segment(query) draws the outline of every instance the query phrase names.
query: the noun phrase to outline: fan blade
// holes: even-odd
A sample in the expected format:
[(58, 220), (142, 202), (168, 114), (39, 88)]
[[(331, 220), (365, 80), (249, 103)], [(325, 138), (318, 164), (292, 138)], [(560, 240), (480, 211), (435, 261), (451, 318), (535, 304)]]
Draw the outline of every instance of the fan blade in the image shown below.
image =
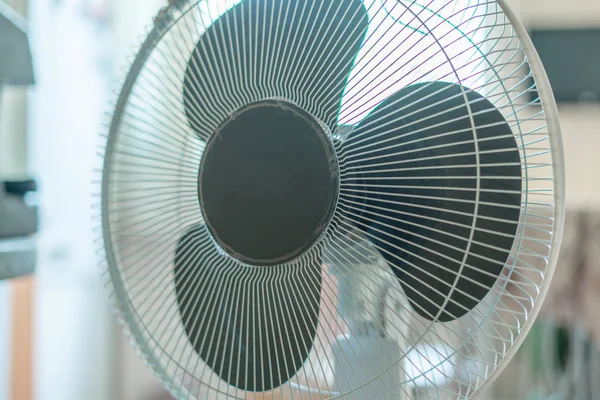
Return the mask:
[[(220, 124), (248, 103), (266, 98), (283, 98), (298, 105), (334, 130), (344, 89), (354, 61), (367, 31), (368, 15), (361, 0), (344, 0), (334, 3), (324, 0), (246, 0), (234, 6), (210, 26), (202, 35), (189, 61), (184, 80), (183, 95), (185, 109), (190, 125), (201, 137), (208, 139)], [(226, 287), (217, 297), (206, 302), (195, 301), (187, 296), (189, 289), (205, 283), (188, 278), (195, 275), (214, 277), (209, 270), (220, 266), (192, 259), (183, 254), (194, 254), (188, 248), (200, 245), (196, 236), (207, 230), (204, 226), (186, 233), (182, 238), (175, 259), (176, 276), (188, 277), (176, 279), (177, 295), (183, 322), (190, 341), (202, 359), (225, 381), (241, 389), (252, 391), (267, 391), (279, 386), (296, 374), (308, 357), (316, 332), (320, 300), (321, 270), (320, 256), (286, 278), (278, 279), (259, 287), (250, 283)], [(254, 309), (258, 296), (268, 307), (265, 318), (260, 318)], [(255, 274), (267, 274), (267, 268), (247, 269)], [(297, 282), (314, 282), (308, 288)], [(206, 324), (194, 322), (205, 317)], [(242, 304), (241, 309), (233, 308), (233, 304)]]
[[(208, 232), (205, 225), (193, 227), (185, 233), (179, 241), (175, 256), (175, 287), (179, 310), (185, 331), (196, 352), (217, 375), (229, 384), (243, 390), (255, 392), (269, 391), (282, 385), (298, 372), (305, 362), (313, 346), (317, 329), (322, 280), (320, 255), (313, 262), (287, 273), (292, 266), (275, 275), (270, 268), (257, 268), (238, 265), (232, 270), (225, 269), (222, 262), (210, 262), (211, 257), (201, 245), (206, 242)], [(213, 297), (199, 297), (193, 294), (201, 287), (219, 287)]]
[(225, 120), (233, 111), (251, 102), (273, 97), (282, 98), (297, 104), (334, 130), (345, 86), (368, 27), (368, 15), (361, 0), (341, 0), (334, 2), (326, 0), (246, 0), (236, 5), (222, 16), (203, 33), (189, 61), (184, 80), (183, 95), (185, 110), (191, 127), (202, 137), (210, 136), (218, 124)]
[(442, 82), (416, 84), (400, 90), (375, 108), (356, 128), (344, 143), (345, 163), (341, 169), (350, 167), (347, 184), (352, 187), (352, 197), (362, 202), (360, 215), (353, 218), (357, 226), (367, 233), (392, 267), (415, 311), (423, 317), (432, 321), (447, 322), (461, 317), (474, 308), (488, 293), (504, 269), (515, 239), (520, 216), (522, 177), (519, 149), (511, 128), (497, 108), (483, 96), (457, 84)]

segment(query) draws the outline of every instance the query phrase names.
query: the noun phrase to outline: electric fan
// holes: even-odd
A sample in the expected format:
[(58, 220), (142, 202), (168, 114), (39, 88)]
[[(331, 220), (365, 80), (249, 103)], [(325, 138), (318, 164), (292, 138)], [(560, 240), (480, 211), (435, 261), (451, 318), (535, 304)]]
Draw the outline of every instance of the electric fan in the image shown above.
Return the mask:
[(561, 138), (555, 102), (542, 65), (522, 26), (502, 1), (470, 0), (202, 0), (172, 2), (160, 12), (135, 58), (117, 100), (103, 157), (101, 218), (106, 265), (121, 320), (152, 370), (177, 398), (296, 399), (366, 399), (469, 398), (497, 374), (516, 351), (535, 318), (555, 267), (563, 220), (564, 182)]

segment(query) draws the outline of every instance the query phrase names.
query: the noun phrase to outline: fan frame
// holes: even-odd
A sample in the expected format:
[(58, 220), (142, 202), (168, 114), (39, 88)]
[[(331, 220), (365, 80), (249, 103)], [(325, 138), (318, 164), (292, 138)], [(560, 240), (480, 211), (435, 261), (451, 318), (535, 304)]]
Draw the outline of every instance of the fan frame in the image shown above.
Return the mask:
[[(548, 291), (557, 263), (564, 226), (566, 192), (565, 177), (565, 161), (561, 128), (557, 106), (546, 71), (529, 35), (513, 10), (508, 4), (508, 0), (495, 0), (509, 22), (521, 45), (537, 87), (547, 126), (551, 152), (554, 189), (554, 211), (552, 240), (543, 283), (536, 298), (536, 302), (519, 334), (505, 354), (502, 360), (477, 389), (475, 393), (482, 392), (491, 385), (507, 366), (523, 343), (536, 320)], [(116, 258), (110, 231), (110, 204), (107, 196), (111, 171), (114, 139), (118, 132), (126, 104), (139, 75), (153, 50), (174, 24), (186, 14), (188, 8), (206, 0), (170, 0), (167, 6), (161, 9), (154, 19), (154, 23), (141, 44), (121, 85), (117, 99), (113, 106), (103, 156), (101, 176), (100, 222), (102, 226), (102, 234), (104, 263), (108, 266), (119, 265)], [(140, 347), (150, 348), (149, 343), (134, 317), (135, 309), (126, 293), (124, 280), (117, 268), (105, 267), (114, 288), (113, 299), (117, 316), (126, 333), (135, 337), (135, 345), (137, 352), (143, 360), (151, 365), (150, 370), (172, 393), (186, 397), (190, 395), (185, 388), (179, 385), (175, 377), (170, 377), (155, 355), (140, 351)]]

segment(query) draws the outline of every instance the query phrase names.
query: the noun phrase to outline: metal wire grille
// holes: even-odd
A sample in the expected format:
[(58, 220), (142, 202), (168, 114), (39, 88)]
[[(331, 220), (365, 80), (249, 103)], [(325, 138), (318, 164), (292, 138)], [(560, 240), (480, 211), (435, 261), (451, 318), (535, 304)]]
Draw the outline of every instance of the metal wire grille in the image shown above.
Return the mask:
[[(243, 44), (224, 32), (215, 33), (221, 44), (202, 49), (220, 62), (211, 66), (204, 57), (192, 58), (198, 42), (219, 19), (227, 20), (240, 1), (193, 1), (167, 10), (150, 33), (126, 79), (108, 135), (103, 175), (102, 216), (107, 265), (119, 312), (145, 358), (173, 393), (183, 398), (364, 398), (366, 384), (399, 366), (398, 386), (383, 385), (378, 388), (404, 398), (470, 398), (512, 353), (527, 330), (546, 289), (556, 256), (552, 247), (559, 241), (562, 213), (562, 158), (555, 108), (551, 97), (536, 98), (537, 90), (550, 96), (548, 84), (521, 30), (495, 0), (364, 0), (369, 22), (364, 36), (355, 35), (358, 25), (341, 26), (333, 36), (320, 36), (327, 26), (306, 23), (295, 37), (284, 36), (281, 22), (290, 15), (315, 12), (308, 5), (320, 4), (328, 20), (348, 17), (342, 2), (290, 2), (265, 24), (234, 27), (246, 33)], [(341, 177), (338, 207), (330, 225), (318, 244), (293, 262), (266, 268), (244, 265), (217, 247), (203, 224), (198, 197), (198, 170), (206, 142), (223, 119), (246, 104), (268, 98), (289, 99), (325, 123), (336, 146)], [(287, 384), (266, 392), (246, 391), (222, 381), (223, 372), (211, 369), (196, 350), (207, 345), (208, 357), (241, 357), (231, 351), (223, 353), (214, 333), (190, 339), (181, 321), (175, 279), (202, 282), (184, 289), (195, 305), (208, 304), (225, 291), (238, 293), (231, 298), (219, 297), (240, 319), (233, 319), (234, 326), (252, 318), (269, 321), (270, 309), (289, 314), (301, 306), (319, 317), (315, 338), (295, 338), (303, 329), (284, 331), (274, 320), (266, 324), (272, 336), (286, 337), (289, 346), (302, 346), (306, 339), (314, 342), (307, 359)], [(471, 296), (457, 285), (470, 269), (487, 274), (472, 263), (473, 247), (497, 250), (496, 245), (476, 239), (483, 232), (499, 240), (508, 235), (478, 225), (486, 216), (475, 216), (469, 226), (452, 219), (462, 214), (477, 215), (477, 208), (491, 206), (481, 194), (502, 194), (504, 189), (485, 185), (494, 179), (483, 174), (485, 156), (509, 150), (498, 146), (488, 151), (477, 131), (496, 127), (477, 125), (477, 116), (499, 111), (516, 141), (520, 162), (496, 163), (495, 167), (520, 167), (522, 184), (517, 233), (500, 276), (485, 287), (490, 292), (474, 307), (442, 324), (415, 311), (405, 296), (412, 280), (445, 297), (444, 304), (465, 307), (445, 292)], [(435, 107), (458, 100), (468, 109), (469, 130), (454, 131), (439, 125), (447, 142), (431, 145), (417, 131), (436, 121), (417, 97), (410, 104), (412, 113), (421, 113), (414, 126), (402, 126), (405, 143), (396, 144), (376, 117), (370, 127), (357, 128), (380, 103), (404, 88), (421, 83), (424, 90), (441, 81), (461, 85), (459, 95), (445, 95), (443, 87), (434, 94), (443, 98)], [(411, 226), (438, 235), (428, 242), (409, 235), (395, 256), (418, 272), (402, 281), (383, 256), (390, 251), (373, 241), (373, 232), (361, 232), (357, 203), (362, 195), (387, 189), (381, 184), (358, 186), (353, 174), (358, 164), (367, 162), (371, 172), (407, 171), (393, 188), (406, 193), (378, 209), (401, 222), (419, 216)], [(383, 367), (372, 358), (374, 352), (359, 343), (351, 349), (362, 362), (353, 364), (352, 390), (337, 391), (333, 350), (341, 335), (356, 335), (361, 323), (381, 319), (382, 335), (393, 339), (403, 350)], [(338, 65), (323, 63), (332, 50), (352, 39), (359, 48), (346, 83), (339, 108), (323, 106), (339, 90), (314, 78), (339, 73)], [(433, 191), (441, 178), (445, 188), (474, 195), (445, 200), (460, 204), (456, 208), (437, 210), (431, 204), (398, 213), (396, 205), (416, 199), (440, 200)], [(174, 258), (182, 235), (191, 229), (196, 230), (195, 242), (183, 245), (190, 264), (201, 262), (212, 267), (195, 271), (189, 264), (177, 278)], [(285, 302), (285, 286), (311, 297), (311, 289), (321, 295), (318, 301), (304, 305)], [(465, 240), (453, 232), (459, 228), (470, 231), (457, 259), (435, 249), (448, 247), (447, 240)], [(449, 149), (435, 158), (418, 158), (408, 145), (413, 137), (426, 150)], [(356, 303), (347, 314), (339, 309), (340, 295), (352, 290)], [(207, 87), (211, 96), (183, 98), (184, 88)], [(262, 387), (256, 376), (239, 376), (250, 387)], [(482, 100), (469, 94), (478, 93), (492, 106), (471, 112)], [(449, 270), (441, 259), (461, 263), (458, 274)], [(459, 143), (471, 146), (472, 150), (458, 155), (453, 150)], [(366, 284), (357, 289), (349, 284), (357, 273)], [(464, 156), (468, 162), (449, 165), (443, 159)], [(451, 285), (436, 277), (445, 272), (456, 276)], [(213, 317), (204, 314), (193, 323), (201, 326)], [(472, 171), (472, 176), (449, 172), (447, 168)], [(287, 366), (267, 365), (268, 371), (288, 370)], [(386, 157), (376, 154), (373, 145), (386, 148)], [(185, 75), (190, 68), (197, 71), (193, 83)], [(230, 328), (222, 323), (210, 328), (213, 332)], [(323, 263), (323, 268), (304, 273), (311, 265)], [(365, 379), (360, 369), (378, 372)], [(353, 128), (356, 136), (351, 142), (344, 142)], [(316, 37), (307, 49), (304, 37)], [(421, 279), (424, 273), (437, 284)], [(295, 319), (298, 326), (312, 322)]]

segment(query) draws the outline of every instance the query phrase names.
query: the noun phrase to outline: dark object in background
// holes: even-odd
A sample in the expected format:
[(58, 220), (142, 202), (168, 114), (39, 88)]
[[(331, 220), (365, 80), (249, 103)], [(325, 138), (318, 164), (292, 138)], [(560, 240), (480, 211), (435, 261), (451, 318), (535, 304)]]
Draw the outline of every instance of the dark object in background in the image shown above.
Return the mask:
[[(534, 29), (530, 31), (531, 38), (546, 69), (557, 103), (600, 102), (600, 27), (595, 29)], [(538, 92), (533, 92), (533, 99), (538, 98)]]
[(13, 238), (22, 238), (36, 233), (38, 229), (38, 218), (37, 207), (26, 204), (25, 197), (28, 193), (37, 192), (37, 186), (35, 180), (25, 180), (23, 181), (8, 181), (4, 182), (0, 181), (0, 239)]
[(28, 193), (37, 191), (37, 184), (35, 180), (29, 179), (28, 180), (16, 181), (7, 181), (3, 182), (4, 187), (4, 191), (8, 194), (21, 197), (25, 196)]

